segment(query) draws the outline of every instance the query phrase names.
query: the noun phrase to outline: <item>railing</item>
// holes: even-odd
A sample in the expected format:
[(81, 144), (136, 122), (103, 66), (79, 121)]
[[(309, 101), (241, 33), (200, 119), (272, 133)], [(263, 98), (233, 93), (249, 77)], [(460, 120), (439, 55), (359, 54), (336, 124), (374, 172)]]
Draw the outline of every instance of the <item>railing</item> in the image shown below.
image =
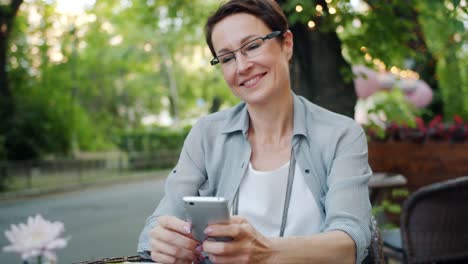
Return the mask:
[(121, 153), (97, 157), (90, 157), (75, 159), (65, 159), (43, 160), (8, 162), (0, 162), (0, 191), (6, 192), (11, 191), (28, 190), (40, 188), (59, 188), (72, 185), (81, 184), (107, 179), (122, 178), (123, 175), (130, 175), (150, 170), (173, 167), (176, 163), (179, 155), (179, 151), (163, 151), (154, 153)]

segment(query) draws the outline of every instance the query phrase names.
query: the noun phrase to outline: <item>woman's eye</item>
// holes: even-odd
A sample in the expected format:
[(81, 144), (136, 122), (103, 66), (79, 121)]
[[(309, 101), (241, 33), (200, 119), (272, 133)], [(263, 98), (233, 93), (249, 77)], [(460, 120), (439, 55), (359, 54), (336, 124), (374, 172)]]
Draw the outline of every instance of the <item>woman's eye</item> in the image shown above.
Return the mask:
[(234, 59), (234, 56), (232, 55), (226, 55), (228, 56), (223, 56), (221, 59), (221, 63), (222, 63), (224, 64), (229, 62)]
[(247, 51), (255, 50), (256, 49), (260, 47), (260, 44), (258, 43), (253, 43), (247, 46)]

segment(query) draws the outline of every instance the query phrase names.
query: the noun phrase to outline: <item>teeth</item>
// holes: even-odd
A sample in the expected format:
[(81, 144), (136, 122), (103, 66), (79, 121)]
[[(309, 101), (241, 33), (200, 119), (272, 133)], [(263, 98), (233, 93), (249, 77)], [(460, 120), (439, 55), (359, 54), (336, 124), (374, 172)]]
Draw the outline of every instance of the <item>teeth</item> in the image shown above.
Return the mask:
[(252, 85), (257, 82), (260, 78), (261, 77), (256, 77), (250, 80), (245, 82), (245, 83), (243, 84), (247, 86)]

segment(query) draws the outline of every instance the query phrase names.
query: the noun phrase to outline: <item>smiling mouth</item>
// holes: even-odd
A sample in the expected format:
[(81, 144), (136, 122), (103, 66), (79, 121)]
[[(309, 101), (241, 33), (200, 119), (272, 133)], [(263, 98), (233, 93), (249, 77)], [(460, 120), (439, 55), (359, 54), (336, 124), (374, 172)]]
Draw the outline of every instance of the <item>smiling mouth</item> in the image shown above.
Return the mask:
[(267, 73), (262, 73), (264, 74), (260, 74), (242, 83), (241, 82), (241, 86), (243, 86), (247, 88), (250, 88), (256, 85), (266, 74)]

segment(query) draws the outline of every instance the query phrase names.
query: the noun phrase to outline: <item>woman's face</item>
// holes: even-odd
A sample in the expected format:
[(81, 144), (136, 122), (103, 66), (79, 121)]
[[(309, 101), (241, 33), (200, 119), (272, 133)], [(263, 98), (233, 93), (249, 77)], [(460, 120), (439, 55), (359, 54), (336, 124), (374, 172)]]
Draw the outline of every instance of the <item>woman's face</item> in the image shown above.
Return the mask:
[[(223, 71), (224, 79), (236, 96), (249, 104), (263, 104), (283, 97), (290, 90), (289, 61), (292, 56), (293, 44), (292, 33), (288, 31), (284, 34), (284, 40), (281, 42), (279, 38), (274, 38), (265, 40), (259, 49), (258, 55), (248, 58), (239, 51), (235, 51), (235, 60), (227, 64), (219, 64)], [(247, 43), (259, 37), (264, 37), (272, 32), (263, 21), (252, 15), (244, 13), (240, 13), (226, 17), (215, 25), (212, 32), (212, 43), (217, 56), (236, 50)]]

